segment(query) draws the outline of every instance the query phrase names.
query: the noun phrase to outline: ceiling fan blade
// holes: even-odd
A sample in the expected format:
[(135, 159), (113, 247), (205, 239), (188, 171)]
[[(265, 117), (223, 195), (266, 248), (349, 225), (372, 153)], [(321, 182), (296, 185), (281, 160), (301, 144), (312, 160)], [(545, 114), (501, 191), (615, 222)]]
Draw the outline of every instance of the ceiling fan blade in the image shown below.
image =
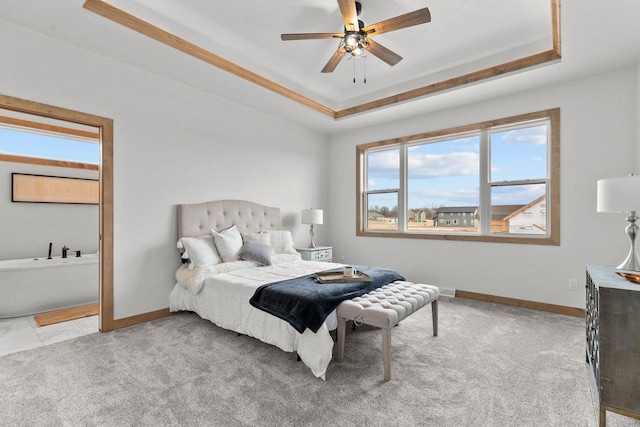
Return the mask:
[(324, 73), (328, 73), (333, 72), (339, 63), (342, 59), (345, 53), (345, 49), (341, 46), (332, 56), (321, 72)]
[(367, 50), (371, 53), (388, 64), (393, 66), (400, 62), (403, 58), (399, 55), (379, 44), (368, 38), (368, 46)]
[(354, 0), (337, 0), (338, 2), (342, 17), (343, 17), (345, 27), (347, 31), (359, 31), (359, 27), (355, 2)]
[(427, 23), (431, 21), (431, 16), (428, 8), (425, 8), (389, 19), (363, 28), (362, 30), (371, 36), (417, 25)]
[(336, 38), (340, 38), (344, 37), (344, 33), (300, 33), (296, 34), (281, 34), (281, 40), (285, 41), (296, 40), (319, 39)]

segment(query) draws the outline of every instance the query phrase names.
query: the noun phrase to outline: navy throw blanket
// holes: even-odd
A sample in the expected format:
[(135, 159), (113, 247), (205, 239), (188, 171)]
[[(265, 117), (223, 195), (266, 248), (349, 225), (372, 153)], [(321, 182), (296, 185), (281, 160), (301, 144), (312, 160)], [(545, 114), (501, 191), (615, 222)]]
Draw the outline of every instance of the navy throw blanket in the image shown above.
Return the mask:
[[(355, 266), (357, 270), (371, 276), (371, 282), (336, 283), (332, 284), (321, 284), (316, 281), (313, 274), (292, 279), (266, 284), (259, 287), (249, 301), (252, 306), (286, 321), (301, 334), (307, 327), (315, 333), (321, 326), (329, 315), (342, 301), (359, 296), (397, 280), (405, 280), (403, 276), (393, 270), (364, 266)], [(329, 272), (343, 271), (339, 269), (326, 270)]]

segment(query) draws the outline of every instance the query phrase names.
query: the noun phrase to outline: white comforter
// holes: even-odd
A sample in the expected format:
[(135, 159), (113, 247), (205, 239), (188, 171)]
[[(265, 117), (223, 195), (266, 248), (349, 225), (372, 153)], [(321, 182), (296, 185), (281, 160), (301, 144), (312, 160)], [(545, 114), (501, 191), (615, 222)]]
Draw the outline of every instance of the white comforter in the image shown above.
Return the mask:
[(189, 272), (183, 267), (176, 273), (179, 280), (170, 295), (170, 311), (188, 310), (194, 312), (221, 327), (254, 337), (288, 352), (296, 351), (301, 359), (312, 371), (314, 375), (323, 379), (332, 354), (333, 341), (328, 331), (335, 328), (335, 311), (315, 334), (308, 329), (303, 334), (299, 333), (287, 322), (251, 306), (248, 302), (258, 287), (264, 284), (306, 275), (316, 272), (338, 267), (342, 265), (333, 263), (304, 261), (297, 255), (275, 255), (272, 266), (259, 267), (252, 262), (240, 261), (193, 272)]

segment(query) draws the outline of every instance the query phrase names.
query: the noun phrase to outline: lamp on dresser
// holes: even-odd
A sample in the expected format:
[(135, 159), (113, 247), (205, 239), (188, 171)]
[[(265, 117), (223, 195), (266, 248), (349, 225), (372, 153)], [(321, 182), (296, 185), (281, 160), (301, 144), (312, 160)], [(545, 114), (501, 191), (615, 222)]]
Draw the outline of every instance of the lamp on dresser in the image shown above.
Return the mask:
[(630, 241), (630, 249), (626, 258), (617, 268), (623, 270), (640, 271), (640, 260), (636, 252), (635, 245), (635, 241), (639, 228), (636, 222), (639, 218), (635, 213), (640, 210), (640, 177), (633, 174), (625, 177), (608, 178), (598, 180), (597, 185), (597, 212), (621, 212), (630, 213), (626, 219), (629, 223), (626, 228), (626, 231)]
[(314, 241), (314, 225), (319, 225), (323, 224), (323, 210), (319, 209), (305, 209), (301, 211), (301, 224), (310, 224), (310, 232), (311, 240), (309, 248), (315, 248), (317, 247)]

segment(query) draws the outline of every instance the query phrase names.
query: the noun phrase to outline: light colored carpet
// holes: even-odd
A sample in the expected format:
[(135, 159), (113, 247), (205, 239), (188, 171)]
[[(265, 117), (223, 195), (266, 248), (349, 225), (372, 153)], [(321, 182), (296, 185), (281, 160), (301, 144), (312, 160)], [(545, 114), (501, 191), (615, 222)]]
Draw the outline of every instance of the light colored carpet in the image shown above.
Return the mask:
[[(15, 426), (439, 426), (596, 426), (584, 356), (584, 320), (576, 318), (470, 300), (441, 298), (439, 337), (432, 336), (430, 307), (419, 311), (393, 330), (392, 382), (383, 383), (380, 330), (364, 327), (348, 333), (344, 364), (330, 363), (326, 381), (316, 380), (302, 362), (296, 362), (293, 355), (245, 336), (237, 336), (191, 314), (182, 314), (106, 334), (96, 334), (0, 358), (0, 424)], [(609, 413), (608, 426), (640, 426), (640, 421)]]

